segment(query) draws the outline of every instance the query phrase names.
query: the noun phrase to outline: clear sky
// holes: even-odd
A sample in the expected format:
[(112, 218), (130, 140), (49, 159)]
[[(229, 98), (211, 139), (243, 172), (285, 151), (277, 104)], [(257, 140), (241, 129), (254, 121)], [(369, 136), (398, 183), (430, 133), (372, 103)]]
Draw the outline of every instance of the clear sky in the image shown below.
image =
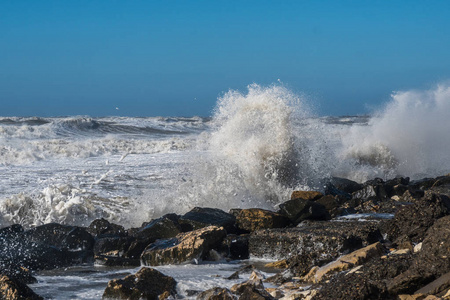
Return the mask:
[(295, 93), (306, 94), (321, 115), (342, 115), (366, 113), (388, 100), (392, 91), (416, 88), (425, 88), (450, 78), (450, 1), (287, 1), (172, 1), (122, 1), (106, 0), (40, 1), (0, 0), (0, 116), (38, 116), (82, 115), (175, 116), (210, 115), (218, 96), (230, 89), (245, 90), (247, 85), (253, 83), (268, 85), (279, 79)]

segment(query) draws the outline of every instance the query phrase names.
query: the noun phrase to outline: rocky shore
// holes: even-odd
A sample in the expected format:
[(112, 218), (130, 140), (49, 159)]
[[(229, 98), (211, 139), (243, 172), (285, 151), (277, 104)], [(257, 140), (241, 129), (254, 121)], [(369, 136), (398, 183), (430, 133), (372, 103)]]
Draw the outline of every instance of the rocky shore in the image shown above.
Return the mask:
[(408, 178), (397, 178), (386, 181), (376, 179), (360, 184), (343, 178), (333, 178), (327, 182), (323, 193), (311, 191), (294, 191), (291, 198), (279, 206), (278, 212), (259, 209), (233, 209), (227, 212), (218, 209), (197, 207), (183, 215), (170, 214), (143, 224), (140, 228), (126, 228), (99, 218), (85, 228), (51, 223), (25, 230), (18, 224), (0, 229), (0, 299), (43, 299), (26, 286), (37, 281), (32, 275), (37, 271), (86, 264), (100, 264), (106, 266), (143, 266), (136, 274), (111, 280), (105, 288), (103, 299), (155, 299), (178, 298), (176, 278), (165, 275), (151, 267), (172, 264), (180, 264), (212, 260), (242, 260), (254, 257), (278, 260), (264, 267), (280, 269), (276, 275), (266, 278), (257, 267), (249, 265), (229, 277), (235, 279), (250, 273), (250, 278), (228, 289), (220, 286), (206, 291), (192, 291), (191, 297), (199, 299), (420, 299), (450, 299), (450, 175), (413, 181)]

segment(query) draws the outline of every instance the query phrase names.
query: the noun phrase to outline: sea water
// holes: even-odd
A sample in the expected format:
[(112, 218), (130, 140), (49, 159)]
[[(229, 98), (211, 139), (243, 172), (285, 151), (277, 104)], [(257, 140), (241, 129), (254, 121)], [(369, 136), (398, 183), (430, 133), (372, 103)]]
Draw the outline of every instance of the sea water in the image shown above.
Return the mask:
[[(281, 84), (265, 87), (253, 84), (245, 92), (229, 91), (219, 98), (212, 117), (150, 117), (146, 118), (73, 116), (48, 118), (34, 117), (0, 117), (0, 227), (20, 223), (26, 228), (52, 222), (82, 226), (87, 226), (95, 219), (101, 217), (130, 229), (169, 212), (182, 214), (196, 206), (215, 207), (223, 209), (256, 207), (274, 209), (282, 202), (287, 200), (293, 189), (322, 190), (327, 177), (338, 176), (361, 182), (376, 177), (387, 179), (397, 176), (407, 176), (416, 179), (447, 174), (450, 169), (450, 85), (442, 84), (425, 91), (415, 90), (395, 93), (383, 108), (369, 116), (321, 117), (314, 114), (314, 105), (302, 96), (293, 93)], [(39, 279), (45, 285), (45, 276)], [(105, 287), (102, 280), (100, 290)]]

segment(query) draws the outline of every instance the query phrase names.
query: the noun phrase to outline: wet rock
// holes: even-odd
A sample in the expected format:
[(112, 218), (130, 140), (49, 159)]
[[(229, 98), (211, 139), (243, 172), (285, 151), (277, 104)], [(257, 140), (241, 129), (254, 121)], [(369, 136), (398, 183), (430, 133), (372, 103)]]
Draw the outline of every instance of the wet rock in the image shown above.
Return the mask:
[(178, 223), (178, 216), (173, 214), (169, 214), (159, 218), (151, 221), (135, 231), (132, 235), (140, 239), (145, 239), (149, 243), (153, 242), (158, 239), (163, 239), (175, 237), (177, 234), (181, 233), (181, 227)]
[(226, 231), (223, 227), (209, 226), (194, 231), (180, 234), (176, 237), (171, 239), (159, 240), (149, 245), (142, 254), (141, 259), (144, 264), (152, 266), (170, 264), (177, 264), (195, 260), (199, 260), (205, 257), (212, 248), (219, 247), (226, 235)]
[(167, 276), (156, 270), (151, 268), (141, 268), (136, 274), (127, 276), (123, 279), (117, 279), (109, 281), (103, 295), (103, 299), (159, 299), (160, 295), (171, 296), (176, 296), (176, 282), (172, 277)]
[(436, 220), (450, 213), (450, 198), (444, 195), (437, 194), (427, 191), (421, 199), (412, 205), (409, 205), (402, 208), (396, 213), (394, 219), (387, 223), (383, 229), (387, 234), (389, 239), (393, 241), (398, 240), (408, 240), (414, 243), (418, 243), (422, 241), (428, 228), (430, 228)]
[(235, 233), (236, 231), (235, 225), (236, 219), (234, 215), (227, 213), (222, 210), (214, 208), (206, 208), (196, 207), (184, 215), (180, 217), (179, 222), (182, 227), (184, 232), (198, 229), (206, 227), (212, 225), (222, 227), (229, 233)]
[(322, 197), (324, 195), (320, 192), (314, 191), (293, 191), (291, 195), (291, 200), (298, 199), (309, 200), (313, 201), (318, 199)]
[(327, 195), (326, 195), (317, 200), (316, 199), (316, 203), (323, 205), (326, 210), (330, 215), (331, 218), (338, 216), (347, 214), (351, 212), (351, 211), (346, 208), (341, 206), (341, 202), (337, 196)]
[(239, 299), (274, 299), (264, 288), (263, 281), (262, 283), (263, 277), (258, 271), (253, 271), (248, 281), (244, 282), (245, 283), (236, 284), (231, 288), (231, 292), (240, 296)]
[(406, 255), (402, 256), (395, 256), (382, 258), (377, 257), (360, 266), (355, 272), (344, 272), (338, 273), (328, 281), (323, 284), (318, 290), (317, 294), (313, 299), (396, 299), (396, 296), (388, 292), (387, 283), (395, 277), (407, 270), (412, 260), (412, 255)]
[(197, 300), (234, 300), (235, 298), (231, 292), (231, 291), (225, 288), (216, 287), (205, 291), (201, 293), (197, 296)]
[(341, 221), (343, 222), (306, 222), (295, 228), (271, 229), (259, 230), (250, 234), (249, 243), (249, 247), (250, 255), (261, 258), (282, 259), (297, 255), (302, 255), (310, 253), (315, 253), (325, 259), (333, 259), (342, 254), (347, 253), (376, 242), (382, 239), (381, 235), (377, 227), (377, 222)]
[(249, 259), (249, 253), (248, 244), (249, 236), (245, 234), (246, 235), (236, 235), (232, 234), (227, 236), (223, 241), (222, 245), (220, 248), (221, 252), (228, 258), (233, 260), (238, 259)]
[(85, 230), (79, 227), (70, 226), (55, 224), (47, 224), (25, 231), (21, 231), (18, 227), (15, 229), (10, 228), (3, 231), (3, 236), (0, 240), (0, 262), (7, 262), (33, 270), (48, 269), (93, 262), (93, 255), (94, 238)]
[(110, 253), (115, 253), (116, 256), (122, 256), (129, 248), (131, 244), (136, 238), (130, 237), (106, 237), (100, 239), (96, 241), (94, 248), (94, 255), (104, 255)]
[(343, 178), (333, 177), (332, 177), (329, 183), (339, 190), (349, 194), (351, 194), (363, 188), (363, 185), (351, 180)]
[(38, 282), (37, 281), (37, 280), (32, 274), (30, 270), (22, 266), (17, 265), (11, 262), (2, 262), (0, 265), (0, 274), (8, 276), (8, 277), (13, 279), (18, 280), (26, 284), (30, 284)]
[(321, 204), (313, 201), (312, 201), (299, 198), (287, 201), (281, 204), (280, 205), (280, 213), (286, 217), (294, 224), (298, 224), (305, 220), (329, 220), (331, 217), (325, 207)]
[(129, 266), (133, 267), (137, 267), (141, 265), (140, 259), (126, 258), (118, 256), (106, 255), (96, 255), (95, 258), (95, 264), (99, 265), (108, 266), (125, 266), (129, 267)]
[(319, 282), (325, 278), (330, 276), (330, 274), (341, 271), (345, 271), (354, 267), (360, 265), (373, 257), (377, 256), (381, 256), (385, 250), (381, 243), (377, 242), (348, 254), (340, 257), (336, 260), (318, 269), (315, 273), (314, 278), (316, 282)]
[(51, 223), (32, 228), (24, 233), (25, 238), (32, 242), (48, 245), (61, 249), (65, 249), (73, 251), (83, 250), (92, 252), (95, 242), (94, 238), (84, 228), (78, 227)]
[(226, 278), (229, 280), (239, 279), (240, 278), (239, 275), (245, 274), (249, 274), (256, 270), (255, 266), (251, 265), (248, 265), (241, 268), (228, 277)]
[(0, 298), (7, 300), (42, 300), (43, 298), (39, 296), (31, 289), (27, 285), (22, 282), (18, 280), (5, 275), (0, 275)]
[(86, 229), (88, 232), (96, 238), (111, 237), (122, 237), (127, 236), (127, 233), (123, 226), (111, 223), (107, 220), (103, 218), (99, 219), (97, 219), (92, 222)]
[(450, 287), (450, 273), (447, 273), (425, 286), (416, 291), (414, 294), (435, 295), (441, 294), (442, 292), (446, 292)]
[(251, 209), (242, 209), (236, 218), (236, 225), (239, 229), (244, 231), (251, 232), (259, 229), (282, 228), (287, 226), (291, 223), (288, 218), (280, 214), (270, 211), (262, 209), (253, 208)]

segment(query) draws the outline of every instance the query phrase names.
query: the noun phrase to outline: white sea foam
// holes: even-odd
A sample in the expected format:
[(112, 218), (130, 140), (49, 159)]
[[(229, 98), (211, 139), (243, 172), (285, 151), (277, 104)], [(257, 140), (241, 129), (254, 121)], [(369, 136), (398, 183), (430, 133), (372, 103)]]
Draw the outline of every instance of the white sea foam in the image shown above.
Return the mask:
[(28, 194), (22, 193), (5, 199), (0, 203), (1, 219), (2, 226), (13, 224), (20, 224), (26, 227), (35, 226), (54, 222), (62, 224), (67, 224), (83, 226), (87, 226), (93, 220), (97, 218), (105, 218), (117, 222), (121, 221), (121, 214), (124, 214), (129, 206), (128, 199), (106, 199), (69, 185), (62, 185), (58, 186), (50, 186), (35, 194)]
[(442, 175), (448, 173), (450, 169), (450, 136), (449, 132), (450, 126), (450, 84), (441, 84), (435, 88), (424, 91), (410, 91), (393, 93), (391, 100), (384, 109), (375, 115), (370, 121), (368, 125), (363, 127), (357, 126), (352, 127), (349, 134), (344, 137), (341, 158), (352, 160), (356, 163), (348, 177), (358, 179), (365, 167), (365, 173), (361, 180), (376, 175), (387, 178), (397, 175), (409, 176), (413, 178)]

